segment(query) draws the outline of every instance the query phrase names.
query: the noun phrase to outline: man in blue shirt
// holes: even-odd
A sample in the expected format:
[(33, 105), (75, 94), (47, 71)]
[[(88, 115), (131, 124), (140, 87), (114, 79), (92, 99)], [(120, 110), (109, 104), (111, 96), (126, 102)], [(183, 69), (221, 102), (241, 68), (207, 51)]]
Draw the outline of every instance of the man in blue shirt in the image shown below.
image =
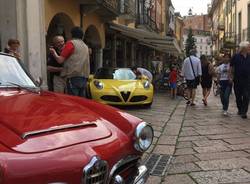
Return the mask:
[(240, 43), (240, 49), (239, 53), (235, 54), (231, 61), (230, 67), (231, 75), (231, 80), (233, 80), (234, 84), (234, 89), (236, 98), (236, 102), (238, 110), (238, 114), (244, 119), (246, 119), (248, 110), (250, 95), (250, 56), (249, 49), (250, 47), (249, 42), (244, 41)]

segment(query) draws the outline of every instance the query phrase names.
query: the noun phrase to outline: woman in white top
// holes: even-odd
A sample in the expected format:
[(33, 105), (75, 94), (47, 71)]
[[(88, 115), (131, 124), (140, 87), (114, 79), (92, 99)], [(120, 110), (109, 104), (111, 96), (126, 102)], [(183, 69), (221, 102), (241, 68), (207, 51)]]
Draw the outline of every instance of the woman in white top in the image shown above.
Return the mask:
[(220, 99), (221, 97), (221, 102), (223, 106), (223, 113), (226, 117), (228, 115), (229, 99), (232, 89), (232, 83), (229, 79), (230, 60), (230, 56), (229, 54), (225, 54), (223, 58), (223, 64), (221, 64), (218, 68), (218, 79), (220, 86), (221, 90)]

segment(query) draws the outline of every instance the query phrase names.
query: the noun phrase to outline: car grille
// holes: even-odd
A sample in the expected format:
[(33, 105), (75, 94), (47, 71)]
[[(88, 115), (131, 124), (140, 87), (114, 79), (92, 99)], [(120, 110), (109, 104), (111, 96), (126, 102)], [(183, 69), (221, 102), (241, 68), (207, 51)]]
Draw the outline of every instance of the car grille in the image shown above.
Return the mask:
[(124, 180), (125, 184), (131, 184), (131, 180), (133, 180), (137, 174), (138, 172), (138, 167), (139, 157), (133, 157), (133, 156), (124, 159), (118, 162), (112, 169), (110, 174), (111, 182), (109, 183), (113, 183), (113, 180), (116, 175), (120, 175)]
[(130, 100), (130, 102), (138, 102), (145, 101), (147, 98), (147, 96), (141, 95), (139, 96), (133, 96)]
[(105, 184), (107, 183), (108, 173), (108, 166), (106, 161), (103, 161), (101, 160), (97, 157), (93, 157), (90, 163), (85, 167), (83, 172), (84, 172), (83, 182), (81, 183), (86, 184)]
[(121, 95), (125, 102), (127, 102), (127, 100), (128, 100), (131, 93), (132, 92), (126, 92), (122, 91), (121, 94)]
[(121, 102), (122, 101), (118, 96), (110, 95), (105, 95), (101, 97), (102, 100), (112, 102)]

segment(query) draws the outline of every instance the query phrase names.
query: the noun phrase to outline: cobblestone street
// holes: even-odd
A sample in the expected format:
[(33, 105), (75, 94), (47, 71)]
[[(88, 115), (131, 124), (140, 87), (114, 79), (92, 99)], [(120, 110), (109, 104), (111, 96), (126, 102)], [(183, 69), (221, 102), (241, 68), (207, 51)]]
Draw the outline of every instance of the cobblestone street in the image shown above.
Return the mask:
[(167, 169), (167, 173), (161, 176), (155, 176), (151, 175), (147, 184), (202, 184), (250, 184), (250, 120), (243, 120), (236, 115), (237, 111), (235, 105), (234, 99), (232, 97), (229, 111), (230, 117), (223, 117), (219, 97), (215, 97), (212, 93), (209, 99), (209, 105), (206, 107), (202, 104), (200, 92), (198, 95), (196, 107), (187, 107), (184, 100), (173, 100), (169, 98), (167, 94), (160, 93), (155, 96), (154, 103), (151, 109), (138, 109), (126, 110), (131, 114), (135, 115), (152, 124), (155, 131), (155, 136), (154, 143), (151, 148), (144, 156), (145, 160), (152, 154), (171, 155), (171, 162)]

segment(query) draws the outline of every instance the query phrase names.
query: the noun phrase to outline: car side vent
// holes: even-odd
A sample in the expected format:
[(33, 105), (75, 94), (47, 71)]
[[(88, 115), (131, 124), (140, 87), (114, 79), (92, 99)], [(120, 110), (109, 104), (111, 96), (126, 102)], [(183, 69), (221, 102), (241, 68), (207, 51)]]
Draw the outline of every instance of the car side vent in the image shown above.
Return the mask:
[(83, 170), (83, 179), (82, 184), (106, 184), (108, 177), (108, 167), (107, 162), (100, 159), (99, 157), (95, 156), (94, 156), (90, 162)]

